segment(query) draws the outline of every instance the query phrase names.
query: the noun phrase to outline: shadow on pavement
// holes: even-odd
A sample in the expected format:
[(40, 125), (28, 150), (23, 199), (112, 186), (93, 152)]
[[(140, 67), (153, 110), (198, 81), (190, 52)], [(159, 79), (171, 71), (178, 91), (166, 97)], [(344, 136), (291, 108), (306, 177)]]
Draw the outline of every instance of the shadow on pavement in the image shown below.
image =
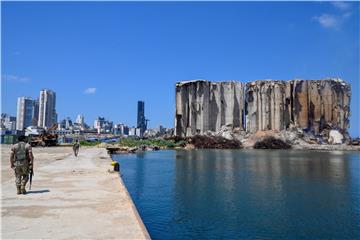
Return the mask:
[(46, 190), (42, 190), (32, 191), (33, 190), (27, 191), (27, 194), (32, 194), (45, 193), (50, 192), (47, 188)]

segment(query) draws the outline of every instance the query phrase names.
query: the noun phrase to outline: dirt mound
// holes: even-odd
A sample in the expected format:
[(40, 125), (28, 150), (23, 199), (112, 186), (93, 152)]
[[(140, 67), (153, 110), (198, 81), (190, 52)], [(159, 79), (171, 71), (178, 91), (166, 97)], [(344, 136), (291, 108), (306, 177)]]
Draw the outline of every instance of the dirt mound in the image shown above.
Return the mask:
[(213, 148), (218, 149), (235, 149), (242, 148), (242, 147), (241, 143), (237, 140), (231, 140), (218, 136), (211, 136), (197, 135), (190, 137), (186, 138), (186, 142), (196, 148), (201, 149)]
[(290, 149), (291, 147), (291, 145), (283, 141), (283, 140), (272, 137), (267, 137), (262, 140), (255, 143), (254, 145), (254, 149)]

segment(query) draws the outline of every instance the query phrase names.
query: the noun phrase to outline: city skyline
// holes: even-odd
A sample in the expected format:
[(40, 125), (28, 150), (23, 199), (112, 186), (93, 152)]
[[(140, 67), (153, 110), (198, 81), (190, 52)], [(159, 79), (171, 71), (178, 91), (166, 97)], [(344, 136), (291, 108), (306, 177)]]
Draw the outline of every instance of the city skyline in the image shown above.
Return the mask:
[[(98, 129), (102, 128), (102, 124), (103, 122), (111, 124), (110, 129), (113, 129), (113, 121), (99, 115), (95, 118), (94, 126), (85, 122), (85, 116), (80, 113), (74, 118), (67, 116), (61, 120), (57, 119), (56, 104), (56, 93), (49, 89), (42, 89), (40, 92), (40, 96), (36, 98), (25, 96), (19, 96), (17, 99), (16, 117), (4, 112), (4, 125), (6, 130), (17, 130), (21, 131), (31, 126), (46, 128), (50, 128), (55, 124), (57, 124), (59, 129), (67, 129), (75, 123), (84, 128), (86, 126), (90, 129)], [(137, 103), (137, 124), (127, 123), (120, 121), (114, 124), (114, 126), (119, 125), (136, 129), (138, 128), (142, 135), (147, 128), (147, 123), (149, 120), (145, 118), (145, 102), (139, 100)], [(12, 122), (14, 122), (14, 128)]]
[[(40, 92), (40, 97), (35, 98), (27, 96), (19, 96), (17, 99), (17, 106), (15, 115), (10, 114), (6, 112), (2, 112), (2, 114), (6, 114), (9, 117), (15, 117), (16, 121), (16, 130), (22, 130), (29, 126), (36, 126), (49, 128), (54, 124), (61, 124), (61, 122), (67, 119), (72, 121), (74, 119), (76, 123), (83, 125), (83, 124), (90, 125), (85, 121), (85, 117), (82, 113), (78, 113), (75, 118), (69, 116), (65, 114), (62, 115), (67, 116), (61, 119), (62, 120), (57, 119), (56, 104), (56, 92), (49, 89), (41, 89)], [(142, 135), (147, 128), (148, 122), (149, 120), (145, 118), (145, 102), (138, 99), (137, 104), (137, 123), (126, 123), (122, 121), (118, 121), (118, 124), (122, 124), (124, 125), (141, 129)], [(109, 119), (100, 114), (98, 114), (95, 120), (100, 118), (104, 119)], [(50, 103), (46, 103), (47, 97), (48, 99), (50, 94)], [(52, 112), (52, 114), (46, 114), (45, 111)], [(158, 126), (162, 126), (160, 123)]]
[(160, 125), (156, 128), (150, 129), (147, 130), (147, 123), (149, 120), (145, 118), (145, 101), (138, 101), (137, 116), (137, 125), (125, 124), (121, 122), (115, 123), (109, 119), (98, 116), (95, 120), (93, 125), (86, 124), (84, 115), (78, 114), (74, 122), (70, 116), (58, 121), (57, 119), (56, 106), (56, 93), (49, 89), (42, 89), (40, 92), (40, 98), (34, 98), (22, 96), (17, 98), (17, 113), (16, 117), (10, 115), (6, 113), (1, 113), (1, 129), (3, 134), (6, 135), (22, 132), (23, 131), (27, 132), (39, 131), (36, 129), (44, 129), (60, 135), (73, 134), (108, 134), (112, 134), (124, 136), (132, 136), (143, 137), (144, 135), (149, 136), (154, 136), (166, 133), (166, 128)]
[(13, 3), (7, 2), (2, 4), (3, 29), (2, 76), (2, 112), (15, 116), (17, 96), (32, 96), (40, 88), (45, 87), (57, 92), (59, 120), (69, 116), (73, 119), (79, 114), (83, 114), (86, 121), (102, 116), (115, 122), (136, 124), (136, 103), (140, 98), (147, 103), (147, 114), (152, 126), (163, 125), (167, 127), (174, 127), (175, 83), (182, 80), (203, 79), (214, 81), (237, 80), (243, 82), (259, 79), (322, 79), (328, 77), (340, 77), (352, 85), (350, 132), (353, 137), (360, 136), (358, 104), (360, 100), (360, 95), (356, 94), (359, 88), (359, 2), (347, 2), (340, 7), (328, 2), (266, 3), (233, 2), (219, 3), (87, 3)]

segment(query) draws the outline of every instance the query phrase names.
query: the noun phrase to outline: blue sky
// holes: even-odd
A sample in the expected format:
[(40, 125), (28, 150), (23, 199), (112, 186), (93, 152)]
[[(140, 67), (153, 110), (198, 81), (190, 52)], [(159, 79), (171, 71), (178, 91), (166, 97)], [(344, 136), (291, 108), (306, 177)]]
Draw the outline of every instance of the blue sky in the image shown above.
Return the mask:
[(135, 125), (137, 100), (144, 100), (146, 113), (152, 127), (162, 124), (168, 127), (173, 127), (174, 105), (174, 85), (178, 80), (205, 79), (214, 81), (231, 80), (247, 81), (259, 79), (290, 79), (294, 78), (313, 79), (328, 77), (340, 77), (352, 84), (352, 112), (350, 133), (354, 136), (360, 136), (359, 120), (360, 88), (359, 67), (359, 3), (299, 2), (202, 2), (106, 2), (68, 2), (46, 3), (2, 2), (2, 112), (16, 115), (16, 100), (18, 96), (38, 97), (41, 88), (49, 88), (57, 92), (57, 109), (60, 119), (67, 117), (74, 119), (78, 113), (85, 114), (85, 122), (92, 124), (96, 116), (103, 116), (114, 121)]

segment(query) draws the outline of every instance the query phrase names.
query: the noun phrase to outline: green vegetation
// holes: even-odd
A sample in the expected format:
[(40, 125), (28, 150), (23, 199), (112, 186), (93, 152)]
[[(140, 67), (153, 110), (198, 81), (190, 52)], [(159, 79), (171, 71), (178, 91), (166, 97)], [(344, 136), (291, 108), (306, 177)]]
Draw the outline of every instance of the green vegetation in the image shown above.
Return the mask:
[(92, 142), (84, 141), (80, 141), (80, 145), (83, 146), (95, 146), (101, 143), (99, 142)]
[(127, 138), (123, 138), (125, 139), (121, 139), (119, 143), (122, 146), (131, 147), (150, 146), (157, 146), (161, 148), (172, 148), (180, 146), (182, 146), (186, 143), (183, 141), (175, 142), (174, 140), (156, 139), (143, 139)]

